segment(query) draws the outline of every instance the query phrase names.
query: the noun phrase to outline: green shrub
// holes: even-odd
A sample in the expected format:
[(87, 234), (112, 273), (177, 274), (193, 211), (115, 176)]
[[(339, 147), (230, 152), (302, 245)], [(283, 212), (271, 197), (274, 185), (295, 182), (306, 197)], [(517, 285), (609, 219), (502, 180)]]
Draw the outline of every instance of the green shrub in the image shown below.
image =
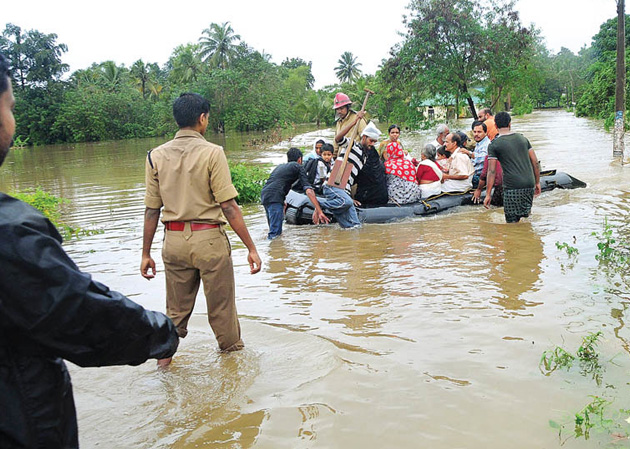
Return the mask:
[(68, 200), (58, 197), (38, 187), (36, 189), (32, 189), (21, 192), (12, 193), (12, 196), (32, 206), (40, 211), (58, 230), (62, 236), (66, 239), (83, 235), (101, 234), (104, 230), (94, 230), (79, 228), (74, 228), (61, 221), (60, 216), (60, 206), (68, 202)]
[(236, 164), (230, 163), (230, 170), (233, 184), (239, 193), (236, 199), (239, 204), (254, 203), (260, 201), (260, 196), (262, 188), (269, 175), (268, 172), (259, 166), (238, 163)]

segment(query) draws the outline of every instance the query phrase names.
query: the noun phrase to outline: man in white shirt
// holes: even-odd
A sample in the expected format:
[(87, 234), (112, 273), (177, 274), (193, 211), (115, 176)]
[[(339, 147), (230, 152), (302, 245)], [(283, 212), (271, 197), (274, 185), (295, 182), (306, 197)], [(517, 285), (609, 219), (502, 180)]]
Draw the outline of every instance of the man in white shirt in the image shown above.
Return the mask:
[(449, 133), (445, 140), (446, 150), (451, 152), (449, 167), (449, 172), (443, 175), (442, 192), (464, 192), (472, 188), (472, 177), (474, 173), (474, 168), (470, 158), (459, 150), (462, 144), (461, 137), (456, 133)]

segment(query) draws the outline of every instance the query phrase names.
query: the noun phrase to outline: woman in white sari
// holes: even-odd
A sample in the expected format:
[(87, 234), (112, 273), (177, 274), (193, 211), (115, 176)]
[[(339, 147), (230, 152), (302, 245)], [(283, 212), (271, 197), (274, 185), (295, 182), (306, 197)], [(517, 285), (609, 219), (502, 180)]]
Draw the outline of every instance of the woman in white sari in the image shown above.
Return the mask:
[(436, 156), (436, 149), (434, 145), (430, 144), (426, 144), (422, 150), (421, 155), (421, 161), (417, 168), (416, 177), (417, 182), (420, 186), (422, 193), (422, 200), (432, 196), (441, 194), (441, 184), (443, 173), (435, 160)]

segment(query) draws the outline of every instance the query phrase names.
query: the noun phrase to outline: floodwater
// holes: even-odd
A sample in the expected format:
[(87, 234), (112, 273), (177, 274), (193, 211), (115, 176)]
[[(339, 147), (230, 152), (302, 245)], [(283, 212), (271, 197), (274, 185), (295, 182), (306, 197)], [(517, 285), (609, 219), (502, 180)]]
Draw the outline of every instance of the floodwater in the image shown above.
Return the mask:
[[(505, 225), (502, 210), (464, 207), (436, 216), (388, 224), (373, 224), (349, 231), (333, 226), (286, 226), (283, 236), (269, 244), (262, 206), (246, 206), (243, 213), (264, 262), (261, 274), (249, 275), (244, 247), (232, 233), (238, 304), (246, 350), (231, 354), (220, 354), (205, 318), (205, 303), (200, 295), (188, 338), (184, 339), (169, 371), (157, 372), (154, 360), (137, 367), (79, 368), (71, 365), (82, 447), (185, 448), (498, 448), (609, 447), (616, 434), (630, 431), (624, 415), (615, 414), (616, 432), (592, 430), (589, 440), (574, 437), (572, 417), (598, 394), (611, 402), (606, 414), (629, 408), (630, 332), (626, 326), (630, 293), (620, 278), (609, 279), (598, 265), (596, 232), (601, 232), (605, 218), (628, 236), (626, 222), (630, 205), (629, 168), (612, 162), (612, 137), (595, 121), (579, 119), (563, 111), (545, 111), (514, 119), (513, 129), (528, 136), (544, 168), (562, 170), (588, 183), (587, 189), (546, 192), (536, 199), (530, 220), (514, 225)], [(164, 311), (164, 281), (160, 256), (162, 230), (157, 235), (152, 249), (160, 271), (150, 283), (139, 276), (142, 230), (144, 153), (161, 139), (22, 149), (11, 153), (0, 173), (1, 191), (39, 186), (71, 201), (64, 209), (64, 219), (71, 224), (104, 232), (64, 243), (67, 250), (83, 270), (149, 308)], [(559, 345), (575, 353), (583, 337), (596, 330), (604, 333), (597, 348), (603, 368), (602, 386), (576, 368), (544, 376), (538, 368), (542, 353)], [(280, 164), (289, 141), (254, 150), (248, 136), (228, 136), (227, 151), (229, 159)], [(402, 133), (401, 142), (416, 156), (430, 133)], [(329, 129), (299, 135), (291, 144), (305, 147), (321, 136), (332, 138)], [(580, 251), (573, 259), (555, 245), (566, 242)], [(565, 425), (560, 437), (549, 421)], [(628, 447), (628, 440), (619, 440), (614, 447)], [(459, 125), (468, 130), (470, 120)]]

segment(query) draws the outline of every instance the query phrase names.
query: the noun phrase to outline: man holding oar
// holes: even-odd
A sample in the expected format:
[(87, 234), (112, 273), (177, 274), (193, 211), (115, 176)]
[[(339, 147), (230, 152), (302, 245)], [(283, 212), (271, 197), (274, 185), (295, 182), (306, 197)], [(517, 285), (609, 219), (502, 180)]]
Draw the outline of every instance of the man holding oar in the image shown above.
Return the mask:
[[(336, 164), (342, 166), (342, 159), (346, 159), (348, 166), (347, 177), (347, 182), (343, 183), (338, 186), (335, 181), (335, 170), (330, 172), (327, 181), (324, 185), (323, 192), (326, 198), (320, 201), (320, 206), (329, 209), (333, 214), (341, 227), (346, 228), (354, 227), (360, 225), (354, 201), (351, 196), (351, 189), (359, 173), (363, 168), (367, 158), (367, 152), (370, 147), (374, 147), (381, 133), (372, 121), (364, 129), (359, 143), (354, 142), (350, 145), (342, 148)], [(347, 144), (347, 139), (343, 138), (342, 145)]]
[(333, 141), (334, 150), (333, 155), (336, 158), (339, 154), (339, 150), (343, 140), (354, 127), (358, 126), (356, 135), (360, 136), (367, 125), (366, 121), (364, 118), (365, 112), (361, 111), (357, 112), (351, 109), (352, 102), (346, 94), (340, 92), (335, 95), (333, 108), (337, 117), (335, 132), (335, 137)]
[(361, 132), (361, 139), (359, 143), (355, 142), (360, 126), (360, 120), (363, 120), (368, 99), (372, 91), (365, 89), (366, 95), (362, 107), (351, 124), (353, 126), (350, 138), (343, 137), (339, 142), (341, 150), (333, 168), (329, 174), (323, 190), (326, 199), (319, 202), (321, 207), (329, 209), (343, 228), (348, 228), (360, 226), (355, 204), (351, 196), (352, 187), (359, 173), (363, 168), (367, 159), (367, 150), (375, 145), (381, 133), (371, 121)]

